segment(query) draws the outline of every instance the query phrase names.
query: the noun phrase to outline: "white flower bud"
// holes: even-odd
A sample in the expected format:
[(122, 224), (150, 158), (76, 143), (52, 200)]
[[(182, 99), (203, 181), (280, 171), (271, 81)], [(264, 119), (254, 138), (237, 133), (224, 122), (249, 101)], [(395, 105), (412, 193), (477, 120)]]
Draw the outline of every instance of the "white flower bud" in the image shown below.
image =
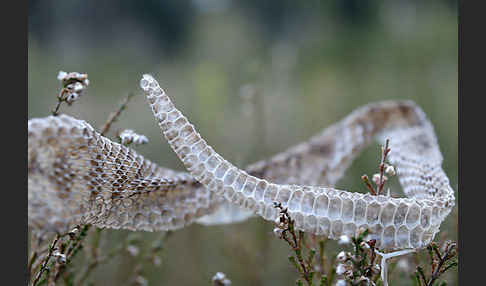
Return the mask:
[(377, 173), (372, 176), (372, 181), (376, 184), (378, 184), (380, 179), (380, 174)]
[(347, 258), (347, 256), (345, 252), (343, 251), (341, 251), (337, 256), (337, 260), (340, 262), (344, 262)]
[(340, 279), (338, 280), (337, 280), (335, 285), (338, 286), (346, 286), (346, 281), (344, 279)]
[(119, 136), (121, 140), (121, 144), (125, 144), (124, 145), (132, 143), (133, 141), (134, 134), (135, 134), (133, 130), (127, 129), (123, 131), (122, 131)]
[(127, 129), (120, 133), (119, 138), (120, 136), (121, 142), (122, 144), (127, 145), (133, 143), (136, 145), (144, 144), (148, 143), (148, 139), (146, 136), (137, 134), (133, 130)]
[(274, 228), (273, 231), (274, 235), (278, 238), (281, 238), (283, 231), (284, 230), (278, 227)]
[(80, 228), (76, 227), (74, 228), (70, 231), (69, 231), (68, 235), (72, 238), (74, 238), (74, 237), (78, 231), (79, 229)]
[(213, 285), (230, 285), (231, 283), (232, 282), (228, 279), (227, 279), (225, 274), (221, 272), (217, 272), (212, 278)]
[(351, 239), (349, 237), (345, 235), (341, 235), (339, 239), (338, 244), (343, 245), (349, 244), (351, 241)]
[(65, 79), (67, 75), (67, 73), (63, 71), (59, 71), (57, 78), (60, 82), (61, 81)]
[(364, 241), (360, 243), (360, 246), (365, 249), (370, 249), (370, 247), (367, 242)]
[[(374, 174), (372, 178), (372, 181), (377, 185), (381, 184), (380, 183), (380, 174), (376, 173), (378, 174)], [(384, 174), (382, 178), (383, 182), (386, 182), (388, 179)]]
[(66, 262), (66, 255), (61, 253), (57, 251), (53, 253), (53, 257), (56, 257), (57, 258), (57, 262), (61, 264), (65, 264)]
[(79, 92), (85, 89), (85, 87), (79, 82), (75, 82), (77, 83), (72, 84), (72, 88), (75, 92)]
[(345, 264), (340, 263), (336, 268), (336, 273), (337, 275), (341, 275), (345, 273), (347, 269), (346, 268)]
[(385, 173), (386, 173), (391, 176), (394, 176), (396, 173), (394, 167), (391, 165), (387, 165), (385, 169)]
[(71, 93), (67, 96), (66, 101), (69, 104), (71, 104), (79, 99), (80, 95), (78, 93), (72, 92), (74, 93)]
[(143, 135), (137, 135), (139, 136), (135, 136), (133, 142), (134, 144), (139, 145), (143, 144), (147, 144), (149, 141), (147, 137)]

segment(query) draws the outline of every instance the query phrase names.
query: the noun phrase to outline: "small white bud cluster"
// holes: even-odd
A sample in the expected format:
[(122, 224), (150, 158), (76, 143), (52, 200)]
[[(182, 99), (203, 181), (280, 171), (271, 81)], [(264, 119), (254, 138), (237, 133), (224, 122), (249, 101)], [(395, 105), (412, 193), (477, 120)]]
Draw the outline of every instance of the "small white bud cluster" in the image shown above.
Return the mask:
[[(372, 179), (375, 184), (378, 185), (380, 184), (380, 175), (381, 174), (377, 173), (373, 175)], [(385, 182), (388, 180), (387, 176), (383, 175), (382, 179), (384, 183)]]
[(349, 264), (343, 263), (339, 263), (336, 268), (336, 274), (338, 275), (342, 275), (347, 276), (352, 275), (352, 272), (353, 266)]
[[(395, 168), (391, 165), (387, 164), (385, 164), (384, 169), (384, 173), (385, 173), (391, 177), (391, 176), (395, 176), (396, 174)], [(376, 185), (379, 185), (380, 183), (380, 179), (381, 175), (378, 173), (377, 173), (373, 175), (372, 180)], [(388, 177), (384, 175), (383, 175), (382, 179), (384, 183), (385, 182), (388, 181)]]
[(278, 238), (282, 238), (283, 233), (284, 231), (287, 227), (287, 225), (284, 220), (284, 219), (280, 216), (276, 218), (274, 222), (276, 226), (273, 230), (274, 235)]
[(57, 77), (58, 80), (62, 82), (63, 88), (59, 94), (58, 97), (60, 101), (66, 101), (70, 105), (81, 97), (85, 90), (89, 84), (88, 75), (76, 72), (72, 72), (68, 73), (63, 71), (60, 71)]
[(126, 145), (133, 143), (133, 144), (138, 145), (145, 144), (149, 142), (148, 138), (144, 135), (137, 134), (132, 130), (129, 129), (122, 131), (119, 136), (120, 140), (121, 140), (121, 144)]
[(213, 285), (223, 286), (230, 285), (231, 283), (231, 282), (228, 278), (227, 279), (225, 274), (221, 272), (217, 272), (212, 278)]

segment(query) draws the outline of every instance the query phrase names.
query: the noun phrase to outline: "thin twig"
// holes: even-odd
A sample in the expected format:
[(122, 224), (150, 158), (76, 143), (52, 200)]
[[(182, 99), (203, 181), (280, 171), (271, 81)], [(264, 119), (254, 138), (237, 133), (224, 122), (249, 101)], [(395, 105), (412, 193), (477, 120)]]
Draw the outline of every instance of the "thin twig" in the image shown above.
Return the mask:
[[(372, 185), (367, 175), (363, 175), (361, 178), (367, 187), (369, 191), (372, 195), (379, 195), (383, 194), (384, 184), (385, 186), (386, 181), (384, 176), (385, 168), (385, 163), (388, 155), (391, 149), (389, 147), (389, 139), (386, 139), (385, 146), (382, 146), (381, 158), (379, 166), (379, 178), (378, 182), (374, 181), (378, 188), (375, 189)], [(373, 180), (375, 180), (374, 177)]]
[(377, 193), (374, 188), (371, 184), (367, 175), (363, 175), (361, 178), (368, 188), (368, 189), (372, 195), (377, 195)]
[(381, 161), (379, 166), (380, 172), (380, 176), (378, 189), (378, 193), (379, 195), (382, 194), (385, 183), (384, 178), (385, 161), (386, 161), (388, 153), (390, 152), (389, 145), (389, 139), (386, 139), (385, 145), (386, 146), (382, 147), (382, 154)]
[(39, 282), (39, 280), (44, 272), (45, 270), (46, 272), (47, 265), (53, 253), (56, 248), (55, 247), (61, 236), (58, 234), (57, 234), (54, 240), (49, 248), (49, 252), (42, 265), (41, 268), (37, 274), (35, 279), (33, 283), (34, 286)]
[(99, 133), (104, 136), (109, 130), (111, 126), (118, 118), (123, 110), (126, 109), (127, 106), (130, 100), (134, 95), (133, 93), (130, 93), (124, 100), (121, 104), (117, 111), (111, 113), (108, 118), (104, 125), (103, 124), (102, 131)]
[[(285, 225), (285, 229), (283, 229), (281, 237), (283, 239), (287, 242), (294, 252), (297, 259), (297, 262), (294, 257), (290, 255), (289, 260), (292, 262), (308, 285), (313, 285), (313, 260), (315, 253), (314, 249), (310, 251), (307, 261), (303, 258), (302, 251), (303, 249), (302, 244), (304, 241), (304, 231), (298, 231), (298, 235), (296, 234), (295, 225), (294, 227), (295, 222), (290, 216), (286, 207), (284, 209), (280, 203), (274, 203), (276, 208), (280, 209), (280, 221)], [(290, 233), (290, 237), (286, 235)]]
[(60, 100), (59, 99), (56, 105), (56, 106), (52, 112), (53, 117), (54, 116), (58, 116), (58, 112), (61, 104), (63, 102)]

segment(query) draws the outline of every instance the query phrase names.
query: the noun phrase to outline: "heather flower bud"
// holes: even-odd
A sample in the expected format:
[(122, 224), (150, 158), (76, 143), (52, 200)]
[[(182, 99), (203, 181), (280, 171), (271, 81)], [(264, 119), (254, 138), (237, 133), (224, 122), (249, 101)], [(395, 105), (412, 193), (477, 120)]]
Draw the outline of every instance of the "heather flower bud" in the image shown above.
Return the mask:
[[(372, 178), (373, 182), (377, 185), (381, 184), (380, 183), (380, 174), (376, 173), (378, 174), (374, 174)], [(387, 177), (383, 175), (382, 180), (384, 181), (382, 182), (386, 182), (388, 179)]]
[(348, 244), (352, 241), (351, 240), (348, 236), (344, 235), (340, 236), (338, 243), (338, 244), (343, 245)]
[(346, 286), (346, 281), (344, 279), (340, 279), (338, 280), (337, 280), (335, 285), (338, 286)]
[(394, 167), (391, 165), (387, 165), (385, 169), (385, 173), (386, 173), (391, 176), (394, 176), (396, 173)]
[(345, 265), (341, 263), (336, 267), (336, 274), (339, 275), (343, 275), (346, 271), (347, 270)]
[(273, 232), (277, 238), (281, 238), (283, 231), (284, 230), (278, 227), (277, 227), (273, 229)]
[(360, 243), (360, 246), (365, 249), (370, 249), (370, 247), (367, 242), (364, 242), (364, 241)]
[(228, 279), (227, 279), (225, 274), (221, 272), (217, 272), (212, 278), (213, 285), (217, 285), (226, 286), (231, 284), (231, 281)]
[(126, 145), (133, 143), (136, 145), (139, 145), (148, 143), (148, 139), (146, 136), (135, 133), (133, 130), (128, 129), (123, 131), (122, 131), (119, 136), (120, 140), (121, 140), (121, 144)]
[(347, 256), (345, 252), (343, 251), (341, 251), (337, 256), (337, 260), (340, 262), (344, 262), (346, 260)]
[(66, 255), (61, 253), (57, 251), (53, 253), (53, 256), (57, 258), (57, 262), (61, 264), (65, 264), (66, 262)]

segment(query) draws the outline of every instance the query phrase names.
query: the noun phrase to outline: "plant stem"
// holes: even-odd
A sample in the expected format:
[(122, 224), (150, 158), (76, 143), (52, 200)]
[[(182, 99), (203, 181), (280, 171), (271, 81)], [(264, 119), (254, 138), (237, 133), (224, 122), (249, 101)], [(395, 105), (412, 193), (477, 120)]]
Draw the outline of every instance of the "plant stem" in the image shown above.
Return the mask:
[(130, 93), (124, 100), (120, 106), (116, 111), (111, 113), (108, 118), (104, 125), (103, 125), (102, 130), (100, 133), (103, 137), (108, 132), (111, 126), (118, 118), (123, 110), (126, 109), (127, 106), (130, 100), (134, 95), (133, 93)]
[(55, 247), (60, 238), (60, 236), (61, 235), (57, 234), (54, 240), (49, 248), (48, 254), (43, 263), (41, 267), (41, 268), (37, 274), (35, 279), (33, 283), (34, 286), (36, 286), (39, 281), (39, 280), (44, 272), (45, 270), (46, 272), (47, 265), (53, 253), (56, 248)]

